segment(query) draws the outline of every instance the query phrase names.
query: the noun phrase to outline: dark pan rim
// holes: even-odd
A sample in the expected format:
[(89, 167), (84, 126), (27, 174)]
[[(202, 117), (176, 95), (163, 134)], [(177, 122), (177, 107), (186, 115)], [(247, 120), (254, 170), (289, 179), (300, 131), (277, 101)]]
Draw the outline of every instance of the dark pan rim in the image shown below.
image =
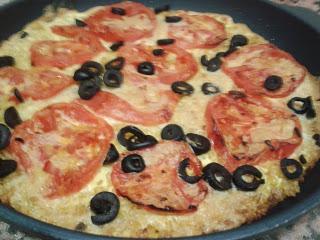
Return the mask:
[[(189, 237), (173, 238), (174, 239), (180, 239), (207, 240), (211, 239), (218, 240), (231, 239), (229, 240), (242, 239), (246, 239), (259, 236), (287, 225), (316, 207), (320, 204), (320, 188), (302, 201), (297, 202), (294, 206), (287, 208), (279, 213), (275, 213), (267, 219), (263, 218), (250, 224), (244, 225), (234, 229), (205, 235)], [(0, 203), (0, 219), (10, 224), (27, 233), (33, 233), (34, 236), (42, 237), (43, 239), (76, 240), (90, 240), (123, 239), (134, 239), (132, 238), (114, 237), (102, 236), (79, 232), (52, 225), (33, 218), (23, 214), (10, 207), (7, 206)], [(305, 23), (306, 27), (310, 27), (317, 32), (320, 33), (320, 17), (308, 10), (300, 8), (294, 8), (270, 2), (269, 0), (259, 0), (262, 2), (275, 8), (279, 9), (296, 18)], [(319, 21), (315, 21), (315, 17), (319, 17)]]

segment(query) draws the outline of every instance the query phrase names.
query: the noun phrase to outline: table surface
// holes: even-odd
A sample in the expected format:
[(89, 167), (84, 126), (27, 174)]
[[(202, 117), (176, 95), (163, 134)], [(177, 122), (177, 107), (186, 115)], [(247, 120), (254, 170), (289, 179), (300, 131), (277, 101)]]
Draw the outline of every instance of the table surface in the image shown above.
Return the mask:
[[(320, 205), (319, 207), (310, 212), (306, 215), (302, 217), (292, 224), (285, 227), (279, 229), (265, 236), (259, 238), (254, 240), (272, 240), (276, 239), (283, 240), (311, 240), (316, 239), (320, 240)], [(16, 230), (15, 228), (5, 223), (0, 221), (0, 240), (39, 240), (41, 239), (31, 237), (26, 234)], [(295, 6), (308, 8), (319, 13), (320, 15), (320, 0), (271, 0), (283, 4), (287, 4)]]

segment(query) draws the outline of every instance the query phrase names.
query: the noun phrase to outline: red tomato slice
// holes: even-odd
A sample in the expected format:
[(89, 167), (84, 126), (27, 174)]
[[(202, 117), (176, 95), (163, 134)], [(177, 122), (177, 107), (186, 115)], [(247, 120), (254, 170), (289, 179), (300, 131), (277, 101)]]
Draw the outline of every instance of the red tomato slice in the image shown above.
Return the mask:
[[(305, 68), (298, 63), (291, 55), (281, 50), (270, 44), (262, 44), (258, 45), (246, 46), (237, 51), (225, 58), (222, 67), (223, 71), (230, 76), (236, 85), (241, 88), (249, 94), (264, 95), (275, 98), (288, 96), (290, 94), (299, 86), (304, 79), (306, 72)], [(278, 90), (274, 91), (270, 91), (264, 88), (264, 81), (271, 75), (281, 76), (283, 83), (282, 87)]]
[[(10, 151), (15, 157), (22, 168), (30, 174), (39, 167), (50, 176), (50, 183), (46, 183), (47, 188), (46, 196), (50, 198), (55, 198), (71, 194), (77, 192), (85, 186), (94, 176), (97, 171), (101, 166), (109, 147), (109, 143), (113, 136), (113, 129), (104, 121), (96, 117), (78, 104), (66, 104), (62, 103), (52, 105), (36, 113), (31, 119), (24, 122), (15, 128), (11, 140), (10, 147)], [(23, 139), (23, 142), (14, 140), (17, 138)]]
[(163, 91), (156, 93), (158, 96), (155, 100), (151, 100), (146, 94), (147, 90), (143, 89), (139, 92), (135, 92), (134, 98), (139, 98), (139, 105), (135, 106), (129, 102), (109, 92), (100, 92), (93, 97), (90, 101), (78, 99), (76, 102), (81, 104), (88, 108), (89, 110), (102, 117), (109, 117), (121, 121), (131, 123), (147, 125), (156, 125), (167, 122), (171, 119), (175, 108), (178, 102), (179, 98), (177, 95), (170, 91)]
[(105, 50), (99, 40), (91, 33), (84, 30), (74, 35), (72, 40), (54, 41), (49, 40), (43, 41), (39, 41), (34, 43), (31, 48), (31, 60), (33, 66), (45, 66), (52, 67), (65, 68), (75, 64), (81, 64), (86, 61), (91, 59), (95, 56), (101, 52)]
[[(124, 69), (124, 73), (130, 81), (139, 82), (160, 82), (166, 84), (171, 84), (176, 81), (185, 81), (191, 78), (197, 73), (198, 69), (197, 64), (192, 55), (186, 51), (182, 49), (175, 46), (162, 47), (166, 53), (162, 56), (154, 56), (152, 53), (153, 49), (158, 48), (158, 47), (145, 46), (141, 45), (126, 45), (119, 50), (119, 56), (125, 57), (126, 63)], [(155, 67), (155, 75), (146, 75), (138, 73), (137, 69), (139, 64), (146, 61), (151, 62)]]
[(189, 14), (185, 12), (181, 12), (176, 15), (182, 17), (181, 21), (177, 23), (169, 23), (169, 37), (175, 39), (178, 46), (184, 49), (201, 48), (213, 48), (215, 47), (227, 38), (227, 36), (224, 25), (210, 16), (204, 15), (199, 15)]
[(146, 167), (141, 173), (126, 173), (121, 170), (121, 161), (117, 162), (113, 167), (111, 177), (112, 183), (119, 195), (126, 197), (133, 202), (145, 206), (163, 210), (180, 211), (190, 211), (195, 210), (200, 203), (205, 198), (207, 191), (207, 186), (201, 181), (195, 184), (190, 184), (181, 179), (178, 174), (179, 163), (184, 159), (189, 158), (189, 167), (195, 175), (201, 175), (201, 164), (190, 149), (187, 143), (171, 141), (163, 141), (154, 146), (149, 148), (128, 153), (122, 157), (135, 153), (143, 157)]
[(297, 117), (281, 106), (276, 106), (269, 101), (261, 97), (255, 96), (249, 96), (242, 98), (238, 98), (230, 93), (214, 97), (208, 105), (206, 111), (207, 133), (212, 142), (212, 146), (221, 158), (225, 161), (225, 165), (229, 170), (233, 170), (240, 165), (247, 164), (255, 165), (266, 161), (279, 160), (289, 156), (301, 143), (302, 139), (297, 132), (301, 132), (301, 126)]
[[(24, 99), (30, 98), (36, 100), (46, 99), (54, 96), (61, 91), (75, 82), (70, 78), (70, 77), (58, 72), (47, 69), (39, 68), (34, 68), (28, 71), (19, 69), (12, 67), (5, 67), (0, 69), (0, 77), (1, 81), (8, 81), (8, 83), (12, 88), (17, 88), (21, 94)], [(15, 97), (11, 97), (10, 99), (16, 101)]]
[[(97, 34), (98, 36), (107, 41), (134, 41), (143, 38), (151, 36), (156, 26), (156, 18), (154, 12), (140, 3), (132, 2), (124, 2), (120, 3), (109, 5), (99, 10), (84, 21), (88, 24), (89, 29)], [(112, 13), (112, 8), (121, 8), (125, 10), (126, 14), (122, 16)]]

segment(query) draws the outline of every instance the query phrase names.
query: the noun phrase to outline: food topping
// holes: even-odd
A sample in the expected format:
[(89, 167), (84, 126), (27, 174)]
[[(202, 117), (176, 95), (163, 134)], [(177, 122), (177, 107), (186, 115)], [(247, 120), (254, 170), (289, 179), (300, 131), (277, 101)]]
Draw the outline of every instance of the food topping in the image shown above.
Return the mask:
[(5, 177), (9, 175), (14, 172), (17, 168), (17, 162), (13, 160), (4, 160), (0, 159), (0, 179)]
[(0, 68), (11, 66), (14, 66), (15, 64), (15, 59), (11, 56), (0, 56)]
[(180, 141), (185, 139), (185, 135), (183, 130), (179, 125), (175, 124), (169, 124), (162, 129), (161, 134), (161, 138), (165, 140), (171, 140)]
[(217, 163), (210, 163), (203, 168), (203, 179), (214, 189), (220, 191), (224, 191), (232, 188), (232, 176), (228, 170), (223, 166)]
[(111, 69), (118, 70), (118, 71), (122, 69), (125, 63), (125, 58), (121, 57), (118, 57), (114, 59), (105, 64), (105, 69), (107, 70)]
[(201, 88), (202, 92), (206, 95), (213, 95), (219, 93), (220, 91), (219, 87), (216, 86), (211, 83), (207, 82), (205, 84), (204, 82)]
[(283, 83), (283, 81), (281, 77), (274, 75), (270, 75), (272, 76), (267, 77), (264, 83), (264, 88), (270, 91), (274, 91), (278, 90), (282, 87)]
[(255, 191), (260, 185), (265, 183), (264, 179), (262, 179), (262, 174), (258, 169), (253, 166), (249, 165), (242, 165), (235, 170), (233, 174), (233, 181), (237, 188), (243, 191)]
[(194, 90), (193, 86), (186, 82), (182, 81), (176, 81), (178, 82), (173, 82), (171, 86), (172, 91), (173, 91), (178, 94), (183, 95), (191, 95), (194, 91)]
[(85, 22), (79, 19), (75, 19), (75, 22), (76, 26), (81, 27), (86, 27), (87, 25)]
[(143, 62), (139, 64), (137, 69), (139, 73), (147, 75), (153, 75), (155, 71), (154, 65), (150, 62)]
[(162, 56), (164, 53), (164, 49), (154, 49), (152, 52), (154, 56)]
[(112, 7), (111, 12), (114, 14), (122, 16), (126, 15), (126, 13), (125, 9), (122, 8)]
[(178, 16), (166, 16), (165, 19), (166, 22), (169, 23), (176, 23), (181, 21), (182, 19), (182, 17)]
[(117, 70), (113, 69), (109, 69), (104, 73), (103, 80), (103, 81), (107, 87), (116, 88), (120, 87), (123, 81), (123, 76), (121, 72)]
[(14, 128), (18, 125), (22, 123), (21, 117), (20, 116), (15, 107), (11, 106), (12, 107), (7, 108), (4, 113), (4, 118), (5, 122), (10, 128)]
[(119, 41), (114, 43), (110, 46), (111, 51), (112, 49), (112, 51), (116, 51), (125, 44), (124, 43), (123, 41)]
[(0, 124), (0, 150), (5, 149), (10, 143), (11, 134), (10, 130), (6, 125), (2, 124)]
[(93, 75), (94, 76), (98, 76), (102, 74), (104, 70), (103, 66), (99, 63), (94, 61), (86, 61), (86, 62), (82, 64), (81, 69), (83, 69), (87, 71)]
[(173, 39), (159, 39), (158, 41), (157, 39), (157, 44), (160, 46), (169, 45), (174, 43), (176, 41)]
[(287, 106), (297, 114), (306, 114), (306, 118), (310, 119), (316, 117), (316, 113), (313, 107), (312, 99), (310, 95), (309, 97), (304, 98), (300, 97), (293, 97), (287, 104)]
[(100, 86), (98, 85), (96, 81), (92, 80), (84, 80), (86, 81), (82, 81), (79, 86), (78, 93), (81, 99), (85, 100), (89, 100), (95, 96), (100, 90)]
[(206, 137), (196, 134), (192, 133), (188, 133), (187, 135), (186, 133), (186, 139), (187, 143), (191, 146), (193, 150), (196, 155), (200, 155), (205, 153), (209, 151), (211, 149), (211, 145), (210, 141)]
[(19, 102), (22, 103), (24, 102), (24, 100), (20, 92), (17, 88), (14, 88), (13, 93), (14, 91), (14, 95)]
[(289, 179), (295, 179), (299, 178), (302, 174), (303, 172), (303, 168), (300, 163), (297, 160), (293, 159), (285, 158), (281, 160), (280, 165), (282, 171), (285, 176)]
[(115, 144), (110, 144), (110, 147), (106, 157), (103, 163), (105, 165), (112, 163), (118, 160), (119, 158), (119, 154), (115, 146), (113, 145)]
[(126, 173), (133, 173), (133, 172), (137, 173), (142, 172), (145, 168), (145, 164), (144, 160), (140, 155), (136, 154), (129, 154), (131, 155), (127, 155), (121, 162), (121, 167), (123, 172)]
[(187, 158), (183, 160), (179, 163), (178, 171), (179, 175), (179, 177), (182, 179), (186, 182), (192, 184), (194, 184), (200, 181), (201, 177), (202, 176), (190, 175), (188, 174), (187, 169), (188, 169), (190, 164), (189, 163), (190, 159)]

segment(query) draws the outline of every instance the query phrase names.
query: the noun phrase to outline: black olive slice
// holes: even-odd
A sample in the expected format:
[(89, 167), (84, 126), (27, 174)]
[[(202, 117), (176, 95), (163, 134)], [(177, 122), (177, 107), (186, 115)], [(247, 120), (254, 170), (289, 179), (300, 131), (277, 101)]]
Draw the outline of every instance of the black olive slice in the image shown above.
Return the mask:
[(20, 116), (15, 107), (11, 106), (12, 107), (7, 108), (4, 113), (4, 118), (5, 122), (10, 128), (14, 128), (18, 125), (22, 123), (21, 117)]
[(74, 73), (73, 79), (76, 81), (83, 81), (91, 79), (93, 77), (91, 73), (85, 69), (81, 69), (81, 68), (77, 70)]
[(127, 147), (128, 143), (130, 138), (134, 137), (139, 138), (141, 139), (145, 137), (145, 135), (141, 130), (134, 126), (129, 125), (129, 126), (124, 127), (120, 129), (117, 135), (117, 139), (120, 144), (125, 147)]
[(14, 172), (17, 168), (17, 162), (13, 160), (1, 160), (0, 158), (0, 178), (3, 178), (9, 175)]
[(136, 150), (153, 146), (159, 142), (152, 136), (150, 135), (145, 135), (142, 137), (138, 138), (134, 136), (130, 138), (129, 139), (127, 145), (127, 150), (132, 151)]
[(246, 96), (246, 94), (240, 91), (232, 90), (227, 93), (234, 99), (238, 99), (245, 98)]
[[(243, 191), (252, 191), (256, 190), (259, 186), (265, 182), (262, 178), (262, 174), (258, 169), (253, 166), (249, 165), (242, 165), (235, 170), (233, 174), (233, 181), (237, 188)], [(250, 182), (247, 181), (242, 177), (247, 176), (251, 178)]]
[(11, 133), (9, 129), (6, 125), (2, 124), (0, 124), (0, 150), (5, 149), (10, 143)]
[(217, 58), (215, 57), (211, 59), (208, 62), (207, 67), (207, 71), (212, 72), (214, 72), (220, 69), (222, 62), (220, 58)]
[(96, 81), (92, 80), (81, 81), (78, 91), (78, 93), (81, 99), (88, 100), (95, 96), (100, 89), (100, 88)]
[(159, 49), (161, 48), (157, 49), (154, 49), (152, 52), (154, 56), (161, 56), (165, 53), (164, 49)]
[(123, 57), (118, 57), (114, 59), (105, 64), (105, 69), (107, 70), (112, 69), (117, 70), (121, 70), (123, 67), (125, 63), (125, 58)]
[(143, 62), (138, 65), (137, 70), (140, 73), (146, 75), (153, 75), (155, 71), (154, 65), (150, 62), (146, 62), (148, 61), (144, 62)]
[(182, 95), (191, 95), (194, 91), (194, 90), (193, 86), (187, 83), (187, 82), (182, 81), (179, 81), (172, 83), (171, 88), (174, 92)]
[(299, 156), (299, 160), (301, 164), (306, 164), (307, 162), (307, 161), (303, 154)]
[(22, 30), (20, 37), (21, 39), (26, 38), (29, 34), (27, 32), (23, 31)]
[(122, 16), (126, 15), (126, 13), (125, 9), (121, 8), (112, 7), (111, 12), (114, 14)]
[(15, 59), (11, 56), (0, 56), (0, 68), (10, 66), (14, 66), (15, 64)]
[(185, 159), (179, 163), (178, 173), (180, 178), (184, 180), (184, 181), (188, 183), (193, 184), (197, 183), (201, 178), (201, 176), (192, 176), (188, 175), (187, 170), (188, 166), (189, 168), (190, 163), (189, 162), (190, 160), (191, 159), (187, 158)]
[(205, 137), (197, 134), (192, 133), (188, 133), (187, 135), (186, 133), (186, 140), (187, 142), (191, 147), (196, 155), (200, 155), (205, 153), (208, 152), (211, 148), (211, 144), (209, 140)]
[(216, 86), (211, 83), (207, 82), (203, 84), (201, 88), (202, 92), (206, 95), (211, 95), (219, 93), (220, 91), (219, 87)]
[(182, 17), (178, 16), (166, 16), (165, 19), (166, 22), (169, 23), (176, 23), (181, 21), (182, 19)]
[(320, 134), (314, 134), (313, 137), (314, 141), (315, 139), (315, 144), (320, 147)]
[(100, 192), (93, 197), (90, 202), (90, 209), (97, 215), (91, 216), (92, 223), (96, 225), (102, 225), (110, 222), (115, 219), (118, 214), (120, 206), (120, 203), (118, 198), (114, 193), (110, 192)]
[(81, 27), (86, 27), (87, 25), (85, 22), (79, 19), (75, 19), (75, 22), (76, 26)]
[(269, 91), (275, 91), (280, 89), (283, 85), (283, 81), (281, 77), (274, 75), (270, 75), (272, 76), (267, 77), (265, 81), (264, 82), (264, 88), (268, 90)]
[(302, 165), (297, 161), (298, 160), (285, 158), (280, 161), (280, 166), (283, 173), (288, 179), (295, 179), (299, 178), (302, 174), (303, 173), (303, 169)]
[(20, 92), (17, 88), (14, 88), (14, 91), (13, 91), (16, 98), (20, 103), (24, 102), (24, 100)]
[(176, 124), (169, 124), (162, 129), (161, 134), (161, 138), (165, 140), (172, 140), (179, 141), (184, 140), (185, 136), (183, 129), (178, 125)]
[(103, 81), (107, 87), (116, 88), (120, 87), (123, 81), (123, 76), (121, 72), (117, 70), (111, 69), (110, 69), (106, 71), (103, 77)]
[(305, 98), (299, 97), (293, 97), (287, 104), (287, 106), (297, 114), (306, 114), (306, 117), (309, 118), (314, 118), (316, 115), (312, 102), (312, 98), (310, 96)]
[(114, 145), (115, 144), (110, 144), (109, 150), (105, 159), (103, 163), (105, 165), (112, 163), (118, 160), (119, 158), (119, 153)]
[(124, 43), (123, 41), (119, 41), (114, 43), (110, 46), (111, 51), (112, 49), (112, 51), (116, 51), (125, 44)]
[(81, 69), (83, 69), (90, 73), (91, 73), (92, 76), (97, 76), (101, 75), (104, 70), (103, 66), (99, 63), (94, 61), (88, 61), (84, 63), (83, 63), (81, 67)]
[(233, 47), (239, 47), (244, 46), (248, 44), (248, 40), (247, 37), (246, 37), (242, 35), (234, 35), (231, 40), (230, 45), (231, 49)]
[(210, 163), (203, 168), (203, 179), (214, 189), (220, 191), (224, 191), (232, 188), (232, 176), (230, 172), (223, 166), (217, 163)]
[(237, 50), (237, 48), (236, 47), (232, 47), (230, 46), (228, 50), (225, 52), (224, 53), (224, 57), (227, 57), (228, 56)]
[(219, 58), (220, 59), (225, 56), (225, 52), (218, 52), (215, 56), (215, 58)]
[(154, 9), (155, 14), (158, 14), (165, 11), (169, 11), (170, 9), (170, 5), (166, 4), (168, 5), (165, 5), (158, 7)]
[(157, 44), (160, 46), (173, 44), (175, 41), (174, 39), (159, 39), (158, 41), (157, 39)]
[(207, 67), (209, 62), (209, 61), (206, 55), (202, 55), (200, 61), (203, 66)]
[(145, 165), (144, 160), (140, 155), (136, 154), (131, 154), (129, 155), (128, 155), (123, 159), (121, 163), (122, 171), (126, 173), (130, 173), (134, 172), (138, 173), (144, 170), (145, 169)]

